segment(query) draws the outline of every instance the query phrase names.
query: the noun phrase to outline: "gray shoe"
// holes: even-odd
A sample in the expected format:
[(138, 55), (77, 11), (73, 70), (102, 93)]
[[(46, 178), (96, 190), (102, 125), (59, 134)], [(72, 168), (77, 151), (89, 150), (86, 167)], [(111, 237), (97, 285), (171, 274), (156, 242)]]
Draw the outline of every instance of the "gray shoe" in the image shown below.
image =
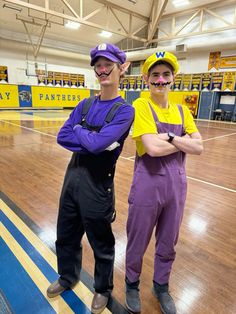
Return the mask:
[(133, 313), (140, 313), (141, 311), (141, 302), (139, 294), (139, 289), (137, 288), (129, 288), (126, 284), (126, 295), (125, 304), (128, 310)]
[[(153, 293), (158, 300), (160, 305), (161, 310), (163, 314), (175, 314), (177, 313), (174, 301), (170, 294), (169, 293), (168, 289), (168, 285), (157, 285), (159, 284), (154, 283), (153, 289)], [(160, 289), (158, 288), (161, 287)], [(164, 286), (164, 288), (162, 287)]]

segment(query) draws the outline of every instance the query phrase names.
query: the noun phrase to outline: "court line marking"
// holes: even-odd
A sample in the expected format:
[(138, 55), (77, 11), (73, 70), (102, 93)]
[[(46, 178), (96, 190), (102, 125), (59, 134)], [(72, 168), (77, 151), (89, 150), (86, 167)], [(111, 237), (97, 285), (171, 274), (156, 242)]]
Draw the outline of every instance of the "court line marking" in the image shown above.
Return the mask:
[[(35, 233), (18, 217), (4, 201), (0, 197), (0, 207), (3, 212), (8, 218), (34, 247), (41, 255), (53, 269), (57, 272), (57, 261), (56, 256), (47, 246), (43, 241), (39, 239)], [(93, 294), (87, 287), (87, 286), (80, 281), (73, 289), (73, 291), (88, 308), (89, 310), (92, 302)], [(104, 310), (104, 314), (112, 314), (107, 308)], [(46, 289), (51, 284), (48, 282), (43, 294), (46, 293)], [(50, 304), (51, 300), (55, 300), (50, 298)]]
[(42, 134), (50, 137), (57, 138), (55, 137), (57, 136), (53, 135), (39, 131), (35, 129), (29, 128), (18, 124), (3, 120), (0, 120), (0, 122), (2, 122), (7, 123), (12, 125), (17, 126), (24, 129), (35, 132), (36, 133)]
[(214, 184), (210, 182), (195, 178), (188, 176), (187, 177), (187, 178), (192, 180), (195, 181), (199, 182), (215, 187), (231, 192), (236, 193), (236, 190), (232, 189), (222, 186)]
[[(230, 189), (229, 188), (218, 185), (216, 185), (210, 182), (198, 179), (197, 179), (190, 177), (187, 176), (187, 178), (197, 181), (213, 186), (220, 188), (224, 190), (225, 190), (236, 193), (236, 190)], [(18, 124), (15, 124), (11, 122), (7, 121), (0, 120), (1, 121), (9, 123), (28, 130), (31, 131), (45, 135), (55, 138), (57, 137), (54, 135), (49, 134), (35, 130), (31, 128), (25, 127)], [(232, 133), (225, 135), (216, 137), (203, 140), (203, 141), (207, 141), (216, 139), (229, 136), (235, 135), (236, 133)], [(134, 162), (134, 159), (133, 161), (134, 156), (129, 157), (125, 157), (121, 156), (118, 158), (120, 158)]]
[[(7, 245), (20, 263), (41, 292), (43, 294), (44, 298), (48, 300), (46, 293), (46, 289), (50, 284), (46, 277), (42, 273), (39, 268), (38, 268), (27, 254), (3, 224), (0, 221), (0, 226), (1, 236)], [(64, 300), (60, 297), (61, 298), (52, 299), (49, 303), (58, 314), (62, 310), (67, 312), (65, 313), (74, 313)]]
[(205, 139), (202, 141), (204, 142), (216, 139), (223, 138), (229, 136), (236, 135), (236, 132), (232, 133), (224, 135), (211, 138)]
[(218, 127), (214, 126), (204, 125), (197, 124), (197, 127), (204, 128), (218, 129), (221, 130), (230, 130), (235, 131), (236, 129), (236, 128), (228, 128), (224, 127), (226, 128)]

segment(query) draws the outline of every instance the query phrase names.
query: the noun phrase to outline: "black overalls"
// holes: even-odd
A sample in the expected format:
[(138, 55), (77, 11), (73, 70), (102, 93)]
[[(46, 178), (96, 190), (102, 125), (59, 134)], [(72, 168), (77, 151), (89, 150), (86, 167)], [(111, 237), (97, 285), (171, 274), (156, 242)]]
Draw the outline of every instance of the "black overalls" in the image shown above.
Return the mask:
[[(94, 287), (96, 292), (108, 295), (113, 288), (113, 272), (115, 249), (114, 250), (115, 241), (111, 226), (111, 222), (115, 219), (114, 196), (114, 185), (113, 181), (114, 177), (117, 154), (116, 149), (112, 151), (105, 151), (97, 155), (91, 153), (84, 155), (73, 153), (72, 157), (67, 169), (60, 199), (58, 220), (57, 225), (57, 235), (56, 248), (58, 263), (58, 272), (60, 275), (59, 281), (62, 286), (67, 287), (71, 287), (79, 280), (82, 260), (82, 252), (81, 239), (85, 232), (89, 242), (93, 250), (95, 259)], [(89, 130), (99, 132), (102, 126), (92, 126), (87, 124), (86, 119), (86, 115), (93, 100), (89, 99), (84, 105), (82, 113), (83, 118), (80, 124)], [(105, 118), (104, 124), (110, 122), (113, 118), (117, 109), (123, 104), (121, 103), (115, 103)]]

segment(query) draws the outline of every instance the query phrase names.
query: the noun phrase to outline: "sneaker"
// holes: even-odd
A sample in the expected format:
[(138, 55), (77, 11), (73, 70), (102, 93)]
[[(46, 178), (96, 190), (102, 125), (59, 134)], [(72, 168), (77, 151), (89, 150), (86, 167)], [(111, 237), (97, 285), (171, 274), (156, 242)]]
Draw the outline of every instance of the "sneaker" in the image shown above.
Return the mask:
[(160, 305), (161, 310), (163, 314), (175, 314), (177, 313), (174, 301), (170, 294), (169, 293), (168, 288), (168, 284), (162, 285), (160, 285), (154, 282), (153, 290), (153, 293), (158, 300)]
[(133, 313), (140, 313), (141, 311), (141, 303), (139, 293), (139, 289), (137, 288), (131, 288), (126, 285), (126, 295), (125, 304), (128, 310)]

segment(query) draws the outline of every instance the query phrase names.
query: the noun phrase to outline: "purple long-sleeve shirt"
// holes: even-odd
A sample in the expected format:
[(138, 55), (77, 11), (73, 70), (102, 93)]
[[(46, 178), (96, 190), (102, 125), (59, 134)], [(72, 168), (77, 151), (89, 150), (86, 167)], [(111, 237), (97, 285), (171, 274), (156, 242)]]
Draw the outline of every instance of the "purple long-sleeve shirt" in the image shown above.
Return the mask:
[(118, 108), (112, 121), (108, 124), (104, 124), (104, 121), (109, 111), (116, 102), (122, 102), (124, 101), (120, 96), (111, 100), (103, 101), (98, 97), (96, 97), (86, 117), (87, 124), (95, 126), (104, 125), (99, 132), (90, 131), (78, 125), (81, 121), (82, 109), (85, 100), (81, 101), (72, 112), (67, 120), (60, 130), (57, 137), (57, 142), (65, 148), (73, 152), (77, 152), (82, 154), (86, 154), (90, 153), (97, 154), (104, 151), (108, 146), (117, 141), (122, 145), (128, 133), (134, 117), (134, 110), (132, 106), (126, 103)]

